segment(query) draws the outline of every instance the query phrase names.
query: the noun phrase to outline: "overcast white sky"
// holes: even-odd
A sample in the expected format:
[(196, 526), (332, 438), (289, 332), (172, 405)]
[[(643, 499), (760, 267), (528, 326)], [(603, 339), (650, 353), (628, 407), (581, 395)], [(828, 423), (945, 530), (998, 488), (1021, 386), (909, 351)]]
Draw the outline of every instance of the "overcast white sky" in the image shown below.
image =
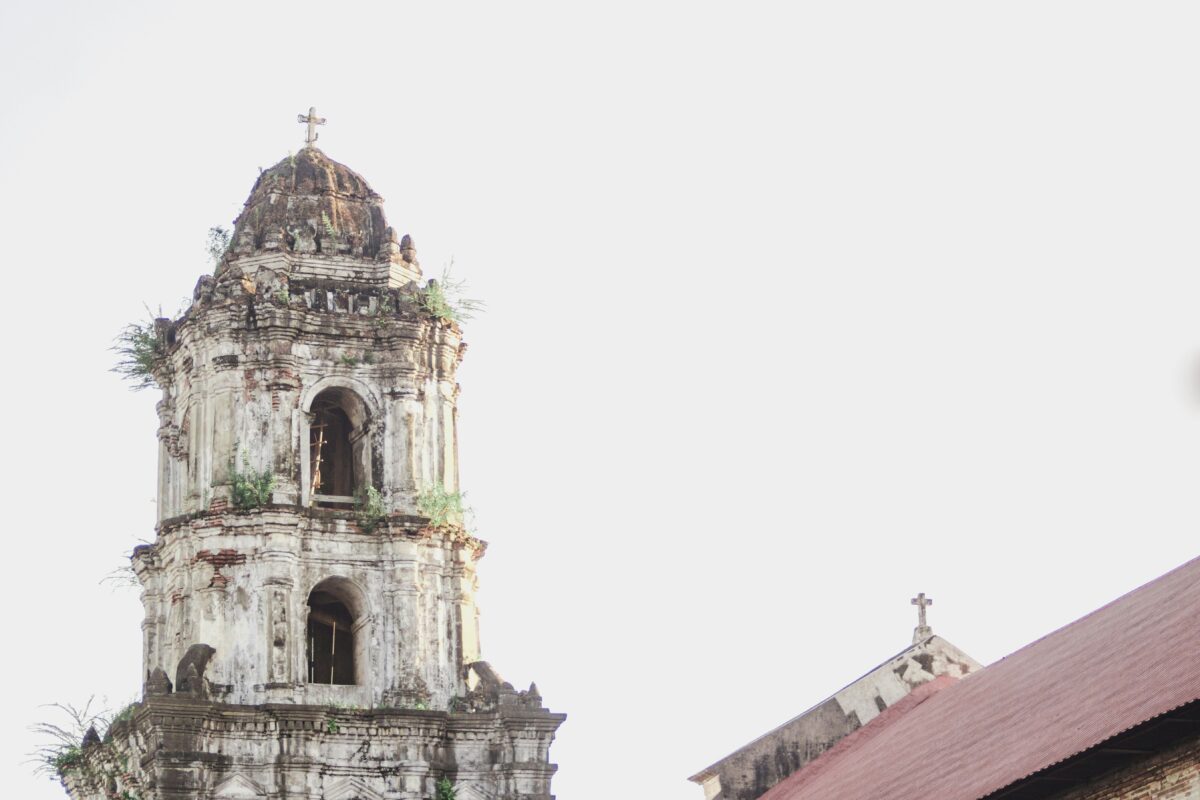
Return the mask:
[(315, 104), (328, 121), (319, 144), (385, 195), (390, 223), (415, 237), (427, 273), (451, 260), (490, 310), (466, 329), (471, 348), (461, 371), (463, 480), (490, 548), (481, 570), (485, 657), (519, 687), (535, 679), (552, 709), (570, 714), (552, 751), (563, 800), (626, 796), (697, 800), (688, 775), (837, 689), (909, 643), (915, 592), (931, 594), (934, 630), (989, 663), (1200, 552), (1200, 86), (1200, 6), (1193, 2), (1031, 2), (547, 3), (4, 2), (0, 4), (0, 244), (7, 284), (0, 314), (7, 619), (1, 662), (0, 784), (6, 797), (62, 799), (62, 790), (21, 763), (42, 703), (103, 697), (120, 706), (140, 690), (140, 603), (97, 582), (154, 529), (155, 393), (132, 393), (111, 373), (110, 339), (147, 304), (173, 311), (205, 270), (204, 232), (235, 217), (258, 172), (303, 144), (296, 114)]

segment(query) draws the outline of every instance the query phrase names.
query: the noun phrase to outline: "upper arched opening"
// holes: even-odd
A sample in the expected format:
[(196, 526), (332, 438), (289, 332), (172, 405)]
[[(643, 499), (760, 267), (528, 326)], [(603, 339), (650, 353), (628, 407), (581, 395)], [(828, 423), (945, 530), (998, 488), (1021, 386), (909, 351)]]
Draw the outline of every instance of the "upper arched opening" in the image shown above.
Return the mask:
[(366, 434), (369, 422), (368, 409), (362, 398), (348, 388), (335, 386), (323, 390), (313, 398), (310, 408), (308, 473), (307, 482), (311, 502), (315, 505), (337, 507), (352, 504), (356, 495), (362, 492), (370, 482), (371, 455)]

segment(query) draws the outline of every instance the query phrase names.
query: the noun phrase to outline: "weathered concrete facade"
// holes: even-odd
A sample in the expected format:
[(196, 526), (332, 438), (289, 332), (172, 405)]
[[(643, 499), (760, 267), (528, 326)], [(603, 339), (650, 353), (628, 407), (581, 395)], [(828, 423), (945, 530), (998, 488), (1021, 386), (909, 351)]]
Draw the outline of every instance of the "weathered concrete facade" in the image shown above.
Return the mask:
[(981, 669), (981, 665), (953, 645), (937, 636), (929, 636), (893, 657), (819, 704), (718, 761), (689, 779), (701, 785), (706, 800), (755, 800), (781, 781), (816, 758), (844, 737), (866, 724), (921, 685), (943, 675), (958, 679)]
[[(154, 544), (135, 550), (132, 564), (143, 586), (146, 701), (88, 762), (123, 766), (85, 770), (66, 781), (73, 797), (202, 798), (432, 798), (436, 781), (450, 779), (461, 798), (550, 798), (549, 745), (564, 716), (546, 712), (535, 688), (517, 693), (481, 661), (475, 567), (485, 548), (453, 512), (433, 526), (417, 502), (424, 492), (458, 492), (456, 369), (465, 349), (457, 323), (431, 312), (412, 241), (387, 227), (379, 198), (361, 177), (310, 146), (262, 173), (235, 227), (231, 243), (214, 275), (200, 278), (191, 306), (180, 319), (158, 321), (154, 378), (163, 391), (159, 409), (158, 535)], [(246, 486), (261, 488), (263, 502), (245, 503)]]

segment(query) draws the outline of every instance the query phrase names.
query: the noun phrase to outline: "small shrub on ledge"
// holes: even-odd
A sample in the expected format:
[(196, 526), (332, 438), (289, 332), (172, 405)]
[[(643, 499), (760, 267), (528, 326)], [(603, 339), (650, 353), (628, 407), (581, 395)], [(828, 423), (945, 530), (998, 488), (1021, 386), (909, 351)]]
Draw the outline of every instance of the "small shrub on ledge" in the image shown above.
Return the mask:
[(469, 510), (463, 504), (466, 494), (462, 492), (447, 492), (443, 484), (439, 482), (417, 494), (417, 505), (420, 512), (430, 520), (429, 525), (433, 528), (447, 527), (453, 524), (461, 525), (463, 517)]
[(386, 519), (388, 515), (381, 493), (373, 486), (369, 486), (356, 496), (355, 509), (356, 520), (364, 533), (371, 533)]
[(462, 296), (466, 286), (465, 281), (451, 278), (452, 263), (444, 271), (440, 280), (430, 280), (425, 286), (418, 289), (416, 295), (418, 304), (424, 311), (432, 316), (447, 322), (461, 323), (471, 319), (484, 309), (485, 304), (481, 301)]
[(269, 471), (259, 472), (250, 466), (247, 457), (243, 456), (243, 468), (240, 472), (232, 462), (230, 466), (231, 498), (233, 506), (239, 510), (249, 510), (266, 506), (270, 501), (275, 484), (275, 476)]
[[(112, 743), (112, 726), (131, 719), (138, 703), (131, 703), (114, 716), (102, 711), (92, 711), (94, 698), (82, 707), (56, 703), (49, 706), (59, 712), (61, 721), (37, 723), (29, 729), (43, 741), (30, 756), (36, 773), (61, 780), (71, 773), (89, 780), (109, 777), (108, 768), (103, 759), (89, 758), (88, 752), (98, 752)], [(103, 738), (97, 734), (98, 728), (105, 731)]]

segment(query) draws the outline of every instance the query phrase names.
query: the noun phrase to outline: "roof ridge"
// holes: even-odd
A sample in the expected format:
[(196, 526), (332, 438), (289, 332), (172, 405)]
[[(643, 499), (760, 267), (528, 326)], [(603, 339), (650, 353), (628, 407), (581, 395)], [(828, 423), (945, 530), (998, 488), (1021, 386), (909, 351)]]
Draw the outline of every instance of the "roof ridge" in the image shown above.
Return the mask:
[(1081, 624), (1111, 607), (1177, 573), (1200, 562), (1200, 556), (1197, 556), (1156, 577), (1142, 583), (1110, 601), (1071, 621), (1067, 622), (1018, 648), (987, 665), (975, 674), (979, 674), (1016, 656), (1069, 628)]

